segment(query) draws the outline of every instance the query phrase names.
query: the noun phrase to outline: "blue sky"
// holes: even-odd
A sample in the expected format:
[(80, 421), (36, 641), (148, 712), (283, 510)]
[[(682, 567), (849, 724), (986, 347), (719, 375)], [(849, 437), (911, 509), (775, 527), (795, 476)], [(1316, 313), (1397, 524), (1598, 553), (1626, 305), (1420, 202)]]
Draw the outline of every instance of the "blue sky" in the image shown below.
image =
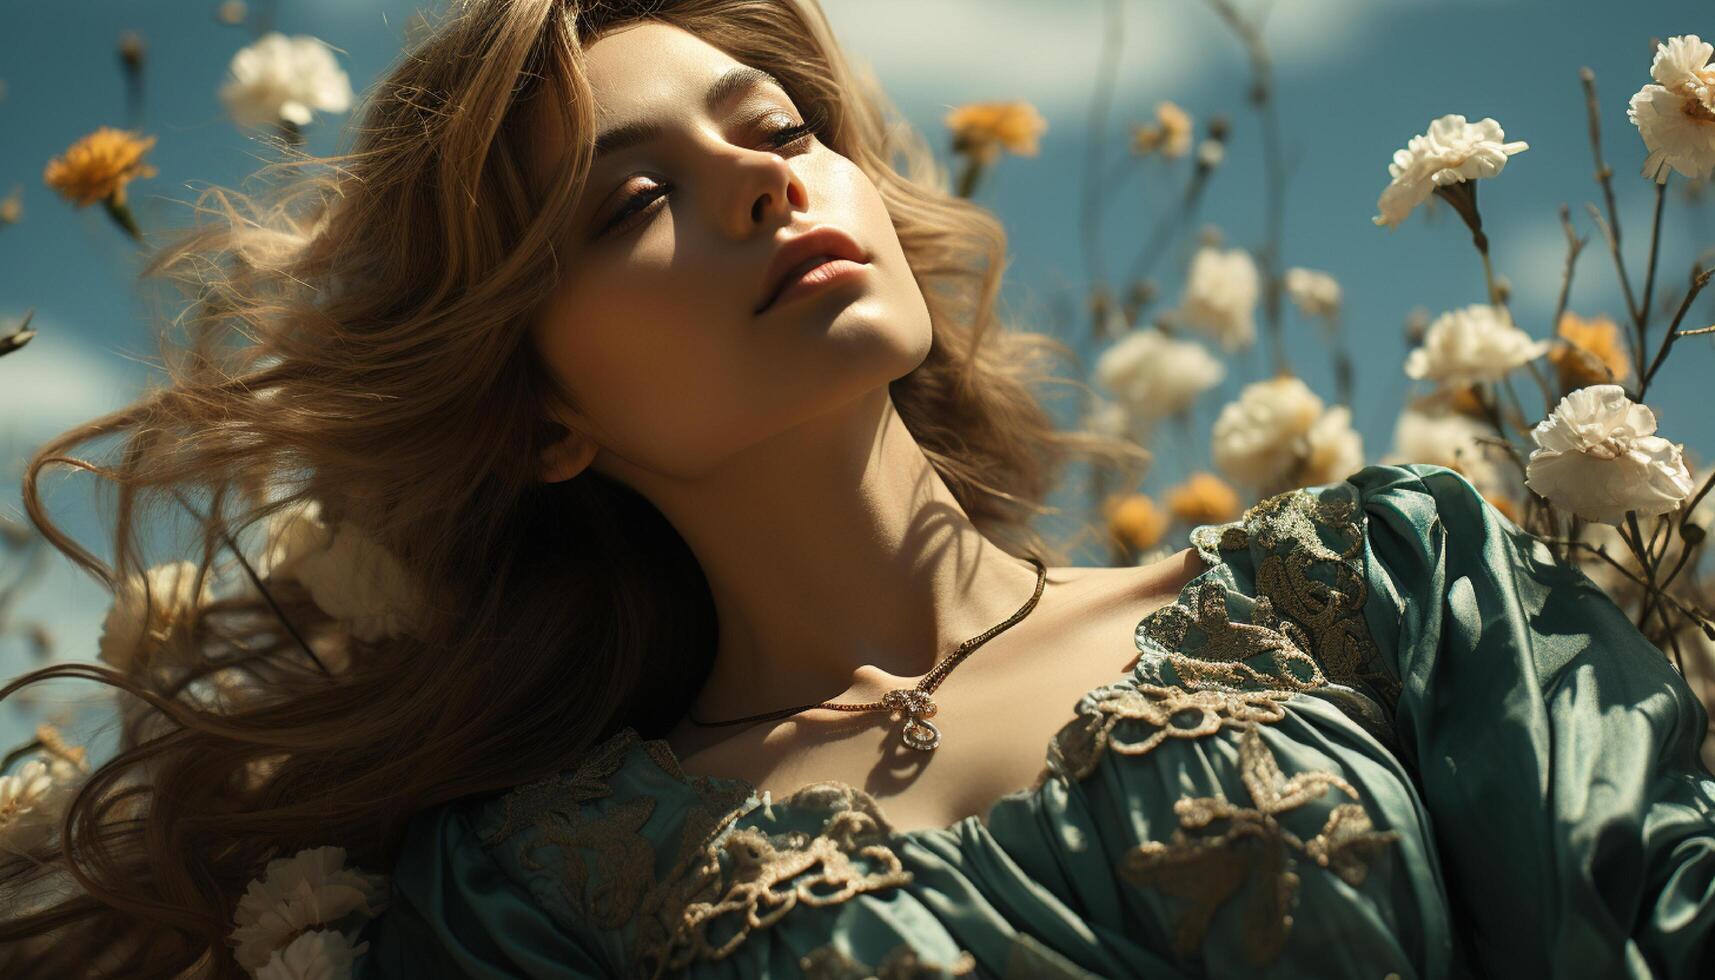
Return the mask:
[[(1583, 204), (1601, 199), (1592, 172), (1579, 67), (1596, 71), (1607, 161), (1613, 167), (1626, 255), (1636, 282), (1643, 277), (1653, 188), (1637, 173), (1646, 152), (1624, 113), (1629, 95), (1648, 80), (1652, 37), (1715, 33), (1707, 4), (1670, 0), (1632, 6), (1603, 0), (1276, 0), (1266, 22), (1290, 172), (1284, 262), (1331, 271), (1345, 288), (1345, 322), (1357, 366), (1356, 423), (1371, 461), (1389, 452), (1393, 421), (1408, 392), (1402, 324), (1414, 306), (1432, 313), (1485, 299), (1481, 267), (1465, 230), (1445, 209), (1438, 224), (1416, 215), (1396, 231), (1371, 224), (1391, 153), (1444, 112), (1497, 118), (1511, 139), (1530, 143), (1480, 195), (1497, 269), (1514, 284), (1513, 314), (1530, 334), (1547, 337), (1566, 252), (1556, 208), (1569, 203), (1580, 233), (1593, 238), (1580, 260), (1569, 306), (1580, 314), (1622, 311), (1613, 264)], [(17, 462), (45, 437), (128, 401), (149, 376), (136, 357), (154, 357), (153, 307), (134, 282), (139, 256), (96, 207), (78, 212), (41, 185), (43, 164), (97, 125), (128, 125), (114, 47), (122, 30), (139, 30), (149, 47), (146, 108), (138, 128), (159, 139), (149, 157), (160, 175), (131, 185), (139, 220), (152, 228), (185, 220), (184, 202), (207, 185), (241, 188), (265, 152), (230, 123), (215, 95), (231, 55), (252, 36), (215, 20), (213, 0), (148, 4), (87, 0), (77, 4), (12, 4), (0, 11), (0, 196), (22, 187), (23, 222), (0, 230), (0, 329), (34, 307), (39, 334), (26, 350), (0, 361), (0, 509), (17, 516)], [(1037, 157), (1005, 157), (975, 196), (999, 215), (1011, 235), (1005, 299), (1016, 326), (1053, 333), (1055, 304), (1081, 303), (1085, 284), (1078, 221), (1100, 42), (1110, 21), (1100, 0), (825, 0), (824, 9), (852, 58), (870, 65), (907, 118), (944, 151), (943, 113), (964, 101), (1027, 99), (1049, 120)], [(1234, 122), (1226, 160), (1208, 191), (1198, 219), (1219, 228), (1229, 247), (1261, 241), (1264, 203), (1258, 122), (1245, 101), (1249, 78), (1242, 49), (1206, 4), (1189, 0), (1124, 0), (1118, 81), (1105, 130), (1104, 169), (1123, 151), (1131, 122), (1148, 120), (1158, 100), (1173, 99), (1199, 121), (1221, 112)], [(360, 96), (397, 54), (407, 17), (421, 4), (392, 0), (283, 0), (274, 25), (289, 34), (310, 33), (334, 45)], [(49, 623), (68, 658), (92, 657), (108, 595), (57, 556), (23, 600), (16, 615)], [(1125, 268), (1162, 207), (1172, 203), (1189, 165), (1148, 163), (1101, 192), (1108, 268)], [(1697, 393), (1714, 351), (1705, 337), (1676, 350), (1650, 396), (1665, 433), (1702, 462), (1715, 455), (1715, 426)], [(1156, 489), (1205, 461), (1209, 425), (1218, 407), (1265, 370), (1260, 354), (1236, 359), (1224, 384), (1203, 399), (1182, 442), (1167, 441), (1146, 487)], [(1693, 255), (1715, 244), (1715, 216), (1682, 203), (1674, 174), (1663, 226), (1657, 296), (1683, 286)], [(87, 478), (52, 477), (50, 505), (69, 530), (105, 558), (110, 548), (89, 516)], [(1324, 396), (1332, 396), (1331, 372), (1313, 326), (1287, 316), (1292, 365)], [(0, 705), (0, 746), (17, 742), (54, 703), (24, 709)], [(1187, 248), (1157, 270), (1167, 305), (1177, 299)], [(0, 638), (0, 677), (30, 665), (18, 637)], [(310, 149), (334, 151), (343, 115), (311, 126)], [(1715, 289), (1692, 315), (1696, 327), (1715, 323)], [(1091, 363), (1081, 319), (1066, 339)], [(1070, 486), (1052, 502), (1076, 510), (1083, 498)], [(1069, 423), (1074, 404), (1061, 397), (1055, 413)], [(81, 684), (47, 700), (89, 696)], [(1078, 563), (1104, 562), (1092, 549)]]

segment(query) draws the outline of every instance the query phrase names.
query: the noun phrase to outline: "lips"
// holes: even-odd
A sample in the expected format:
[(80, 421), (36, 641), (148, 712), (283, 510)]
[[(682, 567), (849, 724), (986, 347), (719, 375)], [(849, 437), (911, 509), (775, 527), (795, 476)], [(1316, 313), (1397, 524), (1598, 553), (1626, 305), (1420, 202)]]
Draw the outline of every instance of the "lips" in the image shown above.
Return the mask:
[(808, 270), (828, 261), (842, 259), (865, 264), (870, 260), (867, 253), (848, 233), (829, 225), (821, 225), (783, 242), (771, 260), (764, 278), (762, 297), (754, 312), (760, 314), (772, 305), (787, 285)]

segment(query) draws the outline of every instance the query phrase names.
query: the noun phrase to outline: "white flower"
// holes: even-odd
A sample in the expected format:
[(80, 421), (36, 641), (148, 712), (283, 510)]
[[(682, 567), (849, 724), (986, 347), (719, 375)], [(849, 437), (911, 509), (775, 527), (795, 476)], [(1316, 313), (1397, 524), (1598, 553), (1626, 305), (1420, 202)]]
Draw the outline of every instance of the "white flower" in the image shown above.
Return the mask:
[(1350, 413), (1342, 405), (1325, 413), (1323, 402), (1299, 378), (1287, 376), (1252, 383), (1243, 387), (1237, 400), (1224, 406), (1215, 421), (1212, 436), (1213, 464), (1234, 479), (1257, 487), (1272, 488), (1296, 476), (1312, 483), (1340, 477), (1361, 465), (1362, 449), (1358, 434), (1350, 429)]
[(22, 853), (37, 843), (45, 823), (43, 819), (54, 785), (46, 765), (40, 761), (32, 760), (25, 763), (16, 775), (0, 776), (0, 849)]
[(1147, 420), (1154, 420), (1178, 413), (1190, 407), (1198, 395), (1219, 382), (1225, 375), (1225, 366), (1199, 344), (1172, 339), (1154, 327), (1144, 327), (1132, 331), (1102, 352), (1097, 361), (1095, 375), (1099, 383), (1115, 395), (1132, 417)]
[(1427, 463), (1445, 466), (1459, 471), (1480, 490), (1487, 492), (1497, 489), (1501, 481), (1499, 471), (1481, 439), (1490, 434), (1485, 426), (1464, 414), (1452, 411), (1429, 412), (1408, 408), (1397, 419), (1394, 432), (1394, 455), (1387, 461), (1391, 463)]
[(1629, 400), (1620, 385), (1602, 384), (1578, 389), (1564, 396), (1549, 417), (1530, 432), (1537, 446), (1528, 459), (1526, 484), (1538, 494), (1588, 520), (1612, 524), (1625, 520), (1626, 511), (1636, 511), (1639, 517), (1650, 517), (1676, 509), (1693, 489), (1680, 446), (1654, 434), (1657, 419), (1648, 407)]
[(1694, 35), (1675, 36), (1658, 46), (1650, 71), (1657, 84), (1646, 84), (1629, 100), (1628, 117), (1639, 130), (1649, 152), (1642, 169), (1642, 176), (1664, 184), (1670, 168), (1693, 180), (1715, 171), (1715, 69), (1709, 66), (1715, 47)]
[(342, 521), (325, 549), (298, 557), (294, 564), (294, 577), (305, 585), (316, 605), (330, 616), (346, 624), (357, 638), (372, 641), (409, 632), (409, 625), (423, 608), (402, 565), (394, 556), (350, 521)]
[(326, 550), (332, 542), (333, 533), (324, 523), (319, 502), (311, 497), (270, 514), (266, 520), (265, 548), (255, 567), (259, 576), (283, 578), (292, 576), (298, 564), (305, 556)]
[(254, 972), (255, 980), (349, 980), (354, 959), (369, 949), (367, 941), (355, 947), (341, 932), (328, 930), (316, 930), (303, 932), (283, 948), (273, 952), (268, 961)]
[(142, 574), (133, 574), (119, 587), (102, 626), (98, 657), (118, 670), (127, 671), (137, 664), (145, 664), (170, 638), (174, 630), (188, 623), (199, 608), (214, 600), (211, 584), (205, 576), (199, 591), (195, 593), (198, 565), (188, 561), (173, 561), (151, 567)]
[(322, 40), (304, 34), (289, 38), (278, 32), (269, 32), (255, 43), (236, 52), (230, 64), (230, 76), (219, 91), (220, 98), (239, 125), (267, 127), (286, 121), (303, 127), (312, 121), (312, 111), (345, 112), (354, 100), (348, 75), (339, 67), (331, 50)]
[(1118, 438), (1135, 438), (1132, 428), (1132, 417), (1125, 404), (1098, 398), (1097, 403), (1083, 421), (1083, 427), (1102, 434)]
[(1472, 125), (1462, 114), (1448, 114), (1432, 121), (1426, 133), (1412, 137), (1405, 148), (1396, 151), (1388, 170), (1393, 180), (1380, 196), (1377, 207), (1380, 213), (1372, 218), (1374, 224), (1395, 227), (1437, 187), (1500, 174), (1509, 156), (1529, 148), (1524, 141), (1502, 142), (1505, 133), (1495, 119), (1487, 117)]
[[(236, 944), (235, 959), (248, 970), (260, 969), (285, 947), (288, 939), (310, 926), (331, 924), (354, 914), (370, 918), (386, 908), (385, 877), (342, 867), (346, 851), (339, 846), (324, 846), (300, 850), (295, 856), (269, 861), (263, 877), (250, 882), (235, 911), (231, 940)], [(285, 958), (299, 962), (310, 958), (310, 951), (304, 950)]]
[(1499, 380), (1512, 370), (1545, 353), (1551, 344), (1547, 341), (1535, 341), (1514, 325), (1504, 310), (1485, 304), (1472, 304), (1442, 314), (1429, 327), (1422, 345), (1410, 352), (1404, 364), (1405, 374), (1414, 379), (1428, 378), (1449, 386)]
[(1178, 310), (1179, 315), (1187, 323), (1202, 330), (1216, 340), (1225, 351), (1233, 351), (1251, 346), (1256, 334), (1254, 315), (1259, 290), (1258, 273), (1251, 255), (1241, 247), (1225, 251), (1206, 245), (1198, 249), (1191, 262), (1186, 289)]
[(1305, 436), (1303, 469), (1300, 478), (1307, 484), (1318, 484), (1343, 479), (1363, 466), (1363, 447), (1360, 434), (1351, 427), (1351, 413), (1347, 406), (1337, 404), (1323, 413)]
[(1342, 298), (1341, 287), (1333, 277), (1323, 272), (1305, 268), (1295, 267), (1287, 270), (1284, 276), (1284, 286), (1292, 302), (1307, 316), (1315, 316), (1332, 319), (1338, 313)]

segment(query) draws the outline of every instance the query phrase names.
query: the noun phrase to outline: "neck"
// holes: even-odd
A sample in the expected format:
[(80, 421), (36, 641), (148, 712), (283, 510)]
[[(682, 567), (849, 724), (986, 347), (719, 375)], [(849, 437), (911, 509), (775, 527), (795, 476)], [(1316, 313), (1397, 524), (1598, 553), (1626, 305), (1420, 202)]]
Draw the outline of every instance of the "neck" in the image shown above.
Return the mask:
[(995, 546), (974, 526), (899, 417), (886, 389), (819, 417), (755, 447), (698, 483), (644, 491), (687, 541), (709, 581), (719, 623), (713, 671), (689, 712), (698, 719), (718, 721), (820, 702), (874, 700), (893, 687), (909, 686), (965, 641), (1008, 619), (1029, 600), (1036, 586), (1037, 568)]

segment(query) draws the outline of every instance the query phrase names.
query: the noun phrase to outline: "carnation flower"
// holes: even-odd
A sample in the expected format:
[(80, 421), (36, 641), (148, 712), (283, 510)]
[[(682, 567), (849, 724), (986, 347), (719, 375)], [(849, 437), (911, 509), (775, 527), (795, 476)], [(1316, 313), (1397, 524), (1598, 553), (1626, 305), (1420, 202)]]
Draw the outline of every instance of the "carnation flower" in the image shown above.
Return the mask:
[(230, 935), (239, 964), (253, 971), (262, 968), (278, 955), (297, 963), (311, 957), (310, 949), (284, 955), (288, 940), (313, 925), (330, 925), (349, 916), (373, 917), (386, 907), (385, 877), (343, 867), (346, 851), (334, 845), (300, 850), (295, 856), (268, 861), (263, 877), (250, 882), (234, 913), (235, 928)]
[(1169, 492), (1167, 497), (1169, 509), (1178, 520), (1193, 525), (1222, 523), (1236, 518), (1240, 515), (1241, 503), (1237, 494), (1227, 483), (1210, 472), (1197, 472)]
[(1351, 427), (1351, 412), (1347, 406), (1338, 405), (1330, 408), (1320, 416), (1304, 438), (1304, 454), (1299, 479), (1309, 484), (1319, 484), (1342, 479), (1363, 466), (1363, 450), (1361, 436)]
[(122, 672), (145, 666), (164, 648), (175, 632), (193, 622), (199, 610), (215, 599), (209, 582), (205, 576), (198, 591), (198, 565), (188, 561), (174, 561), (151, 567), (143, 573), (130, 576), (118, 589), (102, 626), (97, 657)]
[(126, 186), (130, 180), (156, 176), (157, 169), (141, 159), (155, 145), (156, 137), (143, 137), (127, 131), (103, 126), (72, 144), (61, 157), (53, 158), (43, 172), (44, 183), (79, 208), (108, 199), (117, 205), (125, 204)]
[(298, 564), (305, 556), (325, 550), (331, 543), (333, 535), (323, 520), (319, 501), (309, 498), (274, 512), (267, 517), (264, 552), (254, 566), (259, 576), (284, 578), (292, 576)]
[(1649, 152), (1642, 168), (1642, 176), (1665, 184), (1669, 168), (1695, 180), (1715, 171), (1715, 69), (1709, 65), (1715, 47), (1694, 35), (1672, 37), (1658, 46), (1650, 71), (1656, 83), (1644, 85), (1629, 101), (1628, 118), (1635, 124)]
[(954, 151), (969, 156), (983, 164), (992, 163), (1002, 150), (1018, 155), (1035, 156), (1038, 152), (1038, 139), (1047, 127), (1046, 121), (1030, 103), (1021, 101), (964, 104), (951, 110), (943, 120), (952, 133)]
[(1323, 482), (1342, 477), (1362, 465), (1361, 437), (1350, 428), (1350, 411), (1343, 406), (1325, 412), (1323, 402), (1297, 377), (1285, 376), (1245, 385), (1238, 399), (1223, 407), (1213, 426), (1212, 455), (1216, 467), (1241, 482), (1269, 491), (1291, 481)]
[(230, 64), (230, 75), (218, 95), (239, 126), (270, 127), (284, 122), (299, 126), (309, 125), (314, 111), (345, 112), (353, 101), (353, 92), (347, 73), (340, 69), (328, 44), (312, 36), (300, 35), (289, 38), (278, 32), (269, 32), (255, 43), (236, 52)]
[(1107, 348), (1098, 358), (1094, 371), (1097, 381), (1115, 395), (1133, 417), (1151, 421), (1178, 413), (1190, 407), (1198, 395), (1221, 381), (1225, 374), (1225, 366), (1199, 344), (1173, 339), (1152, 326), (1134, 330)]
[(1177, 312), (1185, 322), (1204, 331), (1229, 352), (1248, 347), (1254, 342), (1256, 332), (1254, 314), (1259, 291), (1258, 273), (1251, 255), (1242, 248), (1223, 250), (1205, 244), (1192, 258), (1185, 292)]
[(1395, 227), (1401, 222), (1438, 187), (1500, 174), (1509, 156), (1529, 148), (1524, 141), (1503, 142), (1504, 132), (1496, 120), (1486, 117), (1476, 123), (1468, 123), (1464, 115), (1448, 114), (1432, 121), (1426, 133), (1412, 137), (1405, 148), (1396, 151), (1388, 170), (1393, 180), (1380, 196), (1377, 207), (1380, 213), (1372, 218), (1374, 224)]
[(0, 849), (20, 853), (25, 852), (37, 842), (44, 822), (41, 818), (54, 788), (54, 783), (45, 764), (36, 760), (29, 760), (13, 775), (0, 776)]
[(1557, 328), (1557, 336), (1566, 343), (1550, 348), (1547, 359), (1556, 367), (1562, 386), (1567, 389), (1617, 381), (1630, 375), (1630, 367), (1617, 325), (1608, 317), (1595, 317), (1587, 320), (1570, 311), (1565, 311)]
[(1512, 370), (1545, 353), (1549, 346), (1549, 341), (1535, 341), (1513, 324), (1504, 309), (1484, 304), (1472, 304), (1442, 314), (1429, 327), (1422, 345), (1410, 352), (1404, 366), (1405, 374), (1414, 379), (1432, 379), (1447, 386), (1499, 380)]
[(1132, 429), (1133, 420), (1130, 412), (1125, 405), (1118, 402), (1097, 398), (1096, 404), (1085, 418), (1082, 425), (1086, 428), (1111, 437), (1131, 439), (1136, 437)]
[(1393, 456), (1387, 461), (1393, 463), (1426, 463), (1444, 466), (1457, 470), (1481, 490), (1492, 490), (1500, 484), (1499, 471), (1480, 439), (1491, 434), (1490, 430), (1467, 415), (1452, 410), (1428, 411), (1412, 408), (1401, 413), (1395, 424)]
[(284, 947), (273, 952), (268, 961), (254, 972), (255, 980), (349, 980), (355, 958), (368, 950), (367, 940), (354, 948), (348, 938), (338, 931), (315, 930), (302, 933)]
[(1564, 396), (1549, 417), (1530, 432), (1537, 446), (1528, 459), (1526, 484), (1538, 494), (1588, 520), (1617, 525), (1630, 510), (1645, 518), (1674, 510), (1693, 490), (1680, 446), (1654, 434), (1657, 420), (1649, 407), (1631, 401), (1619, 385), (1605, 384), (1578, 389)]
[(1294, 267), (1287, 270), (1284, 276), (1284, 287), (1291, 301), (1307, 316), (1321, 317), (1331, 319), (1338, 313), (1342, 298), (1341, 288), (1333, 277), (1323, 272), (1305, 268)]
[(422, 604), (403, 565), (390, 552), (350, 521), (342, 521), (324, 549), (295, 557), (292, 575), (306, 587), (317, 606), (330, 616), (344, 623), (357, 638), (370, 641), (408, 633), (411, 622), (422, 612)]

